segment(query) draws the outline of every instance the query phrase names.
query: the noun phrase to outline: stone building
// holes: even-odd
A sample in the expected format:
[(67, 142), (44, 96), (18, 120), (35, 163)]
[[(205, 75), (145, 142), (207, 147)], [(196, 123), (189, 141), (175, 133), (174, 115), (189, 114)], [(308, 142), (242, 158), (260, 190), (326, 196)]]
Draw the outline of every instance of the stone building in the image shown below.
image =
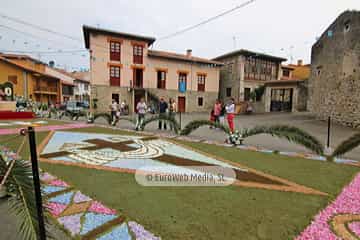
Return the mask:
[(325, 31), (318, 40), (312, 47), (311, 66), (311, 77), (309, 83), (309, 110), (315, 114), (319, 119), (326, 119), (329, 115), (335, 121), (344, 125), (355, 127), (360, 127), (360, 11), (346, 11), (339, 16)]
[(91, 101), (95, 111), (108, 111), (112, 100), (119, 102), (126, 101), (129, 105), (130, 111), (134, 111), (137, 103), (143, 96), (148, 103), (156, 107), (159, 99), (163, 97), (167, 101), (172, 97), (177, 104), (179, 112), (194, 112), (209, 111), (218, 97), (220, 68), (223, 64), (219, 62), (193, 56), (191, 49), (184, 54), (180, 54), (155, 50), (150, 50), (149, 47), (155, 42), (155, 38), (119, 32), (87, 26), (84, 26), (83, 29), (86, 48), (91, 51), (90, 68), (91, 94)]
[(264, 85), (265, 81), (280, 80), (281, 74), (281, 62), (286, 61), (286, 59), (265, 54), (242, 49), (216, 57), (214, 60), (223, 62), (224, 64), (220, 74), (220, 98), (226, 101), (230, 98), (234, 98), (238, 102), (250, 100), (250, 93), (257, 88)]
[(305, 110), (306, 106), (306, 89), (303, 88), (305, 80), (292, 75), (304, 75), (302, 61), (298, 61), (298, 65), (285, 66), (281, 64), (287, 59), (242, 49), (225, 54), (214, 59), (225, 63), (221, 70), (220, 77), (220, 98), (225, 102), (233, 97), (240, 107), (237, 109), (243, 112), (247, 105), (251, 104), (255, 111), (259, 113), (264, 112), (271, 112), (298, 111)]

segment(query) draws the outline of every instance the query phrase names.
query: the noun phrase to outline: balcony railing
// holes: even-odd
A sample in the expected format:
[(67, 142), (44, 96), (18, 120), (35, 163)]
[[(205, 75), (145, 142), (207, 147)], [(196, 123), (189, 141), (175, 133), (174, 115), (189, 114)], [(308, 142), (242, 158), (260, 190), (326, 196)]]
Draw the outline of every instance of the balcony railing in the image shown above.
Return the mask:
[(57, 93), (57, 89), (56, 87), (48, 86), (35, 86), (34, 91), (37, 92), (46, 92)]

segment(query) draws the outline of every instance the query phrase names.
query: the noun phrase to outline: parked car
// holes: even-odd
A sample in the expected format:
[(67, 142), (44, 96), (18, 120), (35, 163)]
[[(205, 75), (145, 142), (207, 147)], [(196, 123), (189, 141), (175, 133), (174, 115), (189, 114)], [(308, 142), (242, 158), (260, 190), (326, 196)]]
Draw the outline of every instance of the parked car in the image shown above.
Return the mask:
[(81, 102), (73, 101), (68, 101), (66, 104), (66, 111), (73, 112), (79, 112), (83, 110), (84, 108), (82, 103)]

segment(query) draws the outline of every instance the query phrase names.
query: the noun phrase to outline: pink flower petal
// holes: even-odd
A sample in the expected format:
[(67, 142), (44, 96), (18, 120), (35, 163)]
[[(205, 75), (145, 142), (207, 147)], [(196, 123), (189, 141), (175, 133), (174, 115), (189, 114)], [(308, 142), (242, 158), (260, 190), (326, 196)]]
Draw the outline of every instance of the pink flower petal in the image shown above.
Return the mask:
[(59, 179), (55, 180), (54, 180), (49, 183), (49, 185), (54, 186), (64, 187), (68, 187), (69, 185), (65, 182), (61, 180), (57, 180)]
[(87, 210), (90, 212), (92, 212), (104, 214), (116, 214), (116, 210), (112, 209), (106, 207), (102, 204), (100, 202), (94, 201), (91, 205), (89, 209)]
[[(331, 229), (329, 225), (329, 221), (335, 216), (341, 214), (360, 214), (360, 174), (358, 174), (350, 184), (344, 188), (340, 195), (329, 205), (317, 215), (315, 217), (311, 224), (295, 239), (298, 240), (316, 240), (320, 239), (335, 240), (342, 240), (334, 234)], [(355, 226), (355, 231), (353, 228), (354, 234), (359, 229)], [(360, 226), (359, 231), (360, 233)]]
[(67, 205), (62, 204), (58, 203), (54, 203), (52, 202), (47, 204), (46, 203), (46, 207), (49, 212), (55, 217), (57, 217), (66, 209)]

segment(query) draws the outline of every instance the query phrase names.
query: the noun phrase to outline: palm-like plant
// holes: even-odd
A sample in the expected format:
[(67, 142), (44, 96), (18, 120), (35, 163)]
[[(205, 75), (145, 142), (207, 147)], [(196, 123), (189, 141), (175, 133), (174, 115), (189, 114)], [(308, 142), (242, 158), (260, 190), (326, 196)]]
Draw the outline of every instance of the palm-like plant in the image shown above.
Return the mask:
[(203, 126), (210, 126), (221, 129), (227, 134), (230, 134), (230, 129), (225, 125), (217, 123), (207, 120), (194, 120), (189, 123), (182, 129), (180, 134), (183, 135), (189, 135), (190, 133)]
[(276, 125), (272, 126), (259, 126), (249, 129), (243, 129), (241, 132), (242, 137), (245, 138), (256, 135), (261, 134), (267, 134), (281, 138), (284, 138), (291, 142), (297, 143), (314, 152), (318, 154), (323, 155), (324, 151), (324, 147), (318, 139), (306, 132), (296, 127), (289, 126), (283, 125)]
[(359, 146), (360, 146), (360, 133), (357, 133), (341, 143), (334, 151), (331, 156), (333, 158), (341, 156), (354, 149)]
[(30, 164), (28, 161), (21, 160), (17, 159), (12, 163), (13, 165), (10, 169), (4, 159), (0, 154), (0, 176), (4, 176), (7, 175), (6, 172), (10, 171), (6, 180), (5, 181), (5, 185), (10, 196), (9, 200), (10, 212), (14, 214), (17, 218), (19, 222), (19, 227), (18, 231), (23, 239), (37, 240), (39, 233), (39, 229), (37, 217), (37, 211), (36, 207), (34, 190), (33, 185), (32, 172)]
[(156, 121), (160, 121), (160, 120), (168, 122), (172, 127), (175, 133), (178, 134), (180, 130), (180, 126), (176, 119), (174, 117), (167, 115), (159, 115), (161, 114), (145, 119), (142, 123), (140, 127), (142, 130), (146, 127), (145, 126), (152, 122)]
[[(284, 125), (277, 125), (273, 126), (259, 126), (249, 129), (244, 129), (240, 131), (240, 136), (244, 139), (254, 135), (263, 134), (269, 134), (280, 138), (284, 138), (291, 142), (297, 143), (318, 154), (322, 155), (324, 148), (320, 141), (311, 135), (304, 131), (298, 128)], [(181, 131), (181, 135), (187, 135), (200, 127), (207, 125), (222, 129), (225, 133), (229, 135), (230, 131), (228, 127), (224, 125), (216, 123), (206, 120), (196, 120), (187, 124), (183, 130)]]

